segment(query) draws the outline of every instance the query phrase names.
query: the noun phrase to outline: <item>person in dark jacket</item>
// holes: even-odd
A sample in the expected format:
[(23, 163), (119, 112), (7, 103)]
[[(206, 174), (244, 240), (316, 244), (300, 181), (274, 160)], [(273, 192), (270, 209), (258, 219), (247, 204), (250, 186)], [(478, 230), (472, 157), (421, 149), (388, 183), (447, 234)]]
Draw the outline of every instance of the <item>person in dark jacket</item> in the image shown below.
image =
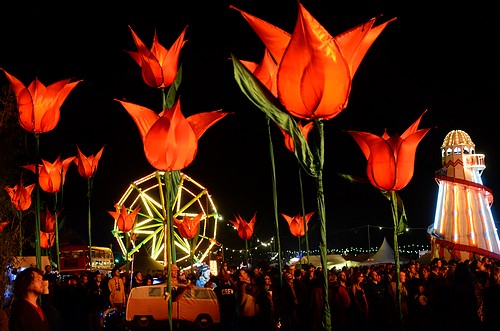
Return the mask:
[(46, 292), (46, 287), (43, 278), (43, 271), (37, 268), (29, 267), (20, 272), (16, 277), (13, 290), (15, 298), (12, 305), (9, 320), (9, 331), (50, 331), (50, 327), (49, 320), (42, 308), (39, 301), (39, 297)]
[(491, 330), (498, 330), (500, 323), (500, 318), (499, 314), (500, 308), (500, 267), (497, 266), (492, 268), (491, 275), (491, 279), (489, 284), (483, 291), (483, 302), (484, 324), (484, 330), (490, 331)]

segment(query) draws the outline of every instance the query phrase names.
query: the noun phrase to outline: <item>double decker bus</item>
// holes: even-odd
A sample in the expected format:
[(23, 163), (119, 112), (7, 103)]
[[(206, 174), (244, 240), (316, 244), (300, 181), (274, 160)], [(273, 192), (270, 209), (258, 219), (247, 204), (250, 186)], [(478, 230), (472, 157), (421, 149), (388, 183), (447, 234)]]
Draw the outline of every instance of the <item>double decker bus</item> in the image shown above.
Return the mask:
[(110, 272), (114, 266), (114, 255), (110, 247), (92, 246), (91, 254), (92, 258), (92, 267), (90, 264), (89, 246), (83, 245), (68, 245), (60, 248), (60, 267), (59, 269), (60, 273), (73, 273), (87, 271), (93, 271)]

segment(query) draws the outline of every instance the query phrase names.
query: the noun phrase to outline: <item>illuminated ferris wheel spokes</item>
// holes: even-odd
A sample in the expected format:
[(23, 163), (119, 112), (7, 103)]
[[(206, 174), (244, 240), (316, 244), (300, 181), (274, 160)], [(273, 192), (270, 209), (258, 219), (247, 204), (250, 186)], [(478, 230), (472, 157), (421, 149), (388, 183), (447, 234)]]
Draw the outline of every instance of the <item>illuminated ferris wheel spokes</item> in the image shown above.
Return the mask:
[[(116, 221), (113, 233), (118, 242), (124, 256), (131, 260), (133, 254), (138, 251), (141, 246), (145, 245), (150, 255), (154, 259), (162, 258), (165, 249), (164, 242), (165, 231), (160, 189), (164, 189), (164, 185), (159, 178), (163, 176), (163, 172), (155, 172), (132, 183), (117, 204), (131, 210), (140, 205), (141, 210), (137, 215), (134, 229), (126, 235), (117, 228)], [(218, 214), (212, 199), (207, 189), (187, 175), (179, 172), (173, 205), (173, 218), (180, 218), (185, 216), (194, 217), (201, 213), (202, 215), (200, 223), (199, 235), (197, 241), (193, 243), (196, 260), (201, 261), (207, 256), (211, 248), (216, 244), (217, 224)], [(189, 240), (183, 238), (178, 234), (177, 227), (174, 226), (174, 243), (176, 250), (176, 262), (184, 261), (189, 257), (191, 244)], [(127, 249), (127, 240), (133, 245)], [(132, 234), (135, 240), (129, 240)]]

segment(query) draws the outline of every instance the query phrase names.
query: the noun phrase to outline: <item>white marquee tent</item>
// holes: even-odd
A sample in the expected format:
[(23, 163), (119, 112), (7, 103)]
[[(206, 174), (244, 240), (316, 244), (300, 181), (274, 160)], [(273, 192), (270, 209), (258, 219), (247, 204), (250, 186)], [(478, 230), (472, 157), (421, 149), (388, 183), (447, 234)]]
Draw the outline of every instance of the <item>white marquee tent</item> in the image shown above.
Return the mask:
[[(341, 269), (345, 266), (349, 267), (359, 265), (359, 262), (355, 261), (347, 260), (340, 254), (327, 254), (327, 268), (330, 269), (333, 267), (336, 267), (336, 269)], [(320, 255), (309, 255), (309, 263), (317, 267), (322, 267)], [(307, 256), (303, 256), (298, 263), (307, 264)]]
[[(394, 250), (390, 245), (385, 237), (380, 247), (376, 253), (370, 258), (360, 264), (370, 264), (391, 263), (395, 263)], [(406, 258), (405, 258), (400, 255), (400, 264), (403, 264), (408, 262)]]

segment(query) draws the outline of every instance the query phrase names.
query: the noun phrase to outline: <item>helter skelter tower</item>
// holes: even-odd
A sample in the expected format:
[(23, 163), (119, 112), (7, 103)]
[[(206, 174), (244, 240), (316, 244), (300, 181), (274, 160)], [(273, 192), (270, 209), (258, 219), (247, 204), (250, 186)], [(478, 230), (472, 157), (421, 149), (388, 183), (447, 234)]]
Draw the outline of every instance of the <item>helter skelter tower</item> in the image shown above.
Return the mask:
[(441, 147), (442, 163), (442, 168), (436, 172), (435, 177), (439, 187), (434, 223), (429, 229), (431, 240), (432, 256), (448, 260), (452, 259), (469, 260), (484, 256), (500, 260), (500, 242), (491, 209), (493, 198), (491, 190), (482, 183), (481, 175), (485, 167), (485, 154), (475, 154), (475, 145), (468, 134), (461, 130), (453, 130), (447, 134)]

